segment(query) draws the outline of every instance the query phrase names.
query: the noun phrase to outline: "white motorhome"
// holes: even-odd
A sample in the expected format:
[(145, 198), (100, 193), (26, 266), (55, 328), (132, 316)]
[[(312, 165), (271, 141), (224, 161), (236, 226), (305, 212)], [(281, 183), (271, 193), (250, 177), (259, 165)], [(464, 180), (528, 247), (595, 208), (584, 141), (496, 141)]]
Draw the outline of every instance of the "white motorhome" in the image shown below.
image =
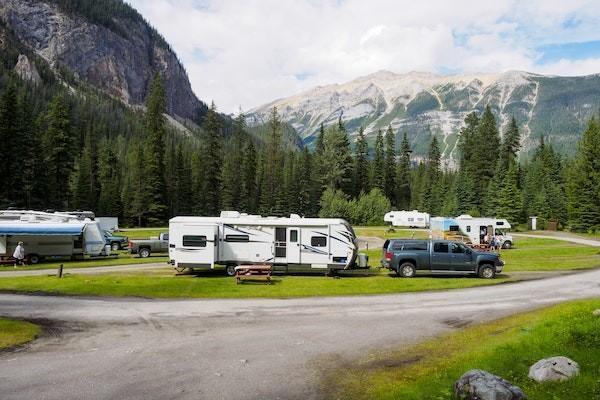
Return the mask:
[(227, 274), (233, 275), (235, 266), (243, 264), (271, 264), (277, 272), (331, 272), (355, 267), (357, 252), (356, 237), (350, 224), (343, 219), (303, 218), (293, 214), (289, 218), (265, 217), (240, 213), (236, 211), (223, 211), (219, 217), (175, 217), (169, 221), (169, 249), (170, 263), (177, 269), (214, 269), (216, 264), (225, 265)]
[(469, 215), (461, 215), (453, 219), (458, 225), (460, 230), (463, 234), (467, 235), (470, 241), (475, 244), (482, 244), (485, 236), (487, 235), (492, 236), (497, 235), (500, 239), (502, 248), (511, 248), (514, 242), (512, 236), (507, 233), (511, 227), (510, 223), (505, 219), (487, 218), (473, 217)]
[(82, 220), (75, 216), (64, 214), (48, 213), (33, 211), (24, 211), (6, 210), (0, 212), (0, 258), (7, 258), (11, 257), (18, 242), (23, 242), (27, 259), (34, 264), (46, 257), (74, 257), (86, 255), (98, 256), (105, 253), (105, 243), (98, 223), (88, 219)]
[(403, 210), (401, 211), (391, 211), (385, 214), (384, 219), (385, 222), (390, 222), (392, 226), (402, 226), (414, 228), (426, 228), (429, 226), (430, 216), (429, 214), (424, 212), (420, 212), (417, 210), (407, 211)]

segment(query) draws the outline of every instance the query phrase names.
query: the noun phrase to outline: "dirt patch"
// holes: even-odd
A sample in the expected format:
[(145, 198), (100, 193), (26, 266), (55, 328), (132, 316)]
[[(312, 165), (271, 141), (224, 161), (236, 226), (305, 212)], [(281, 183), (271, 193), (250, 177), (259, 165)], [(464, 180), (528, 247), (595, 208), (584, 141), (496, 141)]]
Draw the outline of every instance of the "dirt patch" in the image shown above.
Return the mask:
[(442, 321), (449, 326), (455, 328), (462, 328), (469, 325), (473, 322), (472, 320), (456, 318), (452, 319), (448, 319)]

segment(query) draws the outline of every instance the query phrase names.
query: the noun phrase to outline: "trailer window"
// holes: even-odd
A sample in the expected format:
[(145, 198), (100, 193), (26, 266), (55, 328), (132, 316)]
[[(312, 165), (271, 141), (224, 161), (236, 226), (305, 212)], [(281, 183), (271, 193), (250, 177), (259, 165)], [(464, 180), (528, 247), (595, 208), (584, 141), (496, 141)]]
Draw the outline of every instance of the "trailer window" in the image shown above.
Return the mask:
[(434, 252), (437, 253), (448, 253), (448, 249), (449, 249), (448, 243), (442, 242), (436, 242), (438, 243), (434, 243)]
[(226, 235), (225, 241), (230, 242), (249, 242), (249, 236), (247, 235), (243, 235), (234, 234), (230, 235)]
[(408, 218), (408, 222), (414, 222), (414, 218), (410, 217), (412, 218)]
[(311, 246), (316, 247), (326, 247), (327, 243), (327, 238), (324, 236), (312, 236), (311, 239)]
[(449, 227), (449, 231), (457, 231), (455, 232), (459, 231), (459, 226), (457, 225), (450, 225)]
[(504, 222), (502, 221), (497, 221), (496, 224), (498, 226), (503, 226), (504, 224)]
[(207, 239), (206, 236), (184, 235), (183, 238), (183, 246), (186, 247), (206, 247), (207, 243)]
[(470, 226), (466, 226), (466, 232), (469, 233), (471, 232), (471, 226), (469, 225)]
[(296, 230), (291, 230), (290, 233), (290, 242), (298, 242), (298, 231)]

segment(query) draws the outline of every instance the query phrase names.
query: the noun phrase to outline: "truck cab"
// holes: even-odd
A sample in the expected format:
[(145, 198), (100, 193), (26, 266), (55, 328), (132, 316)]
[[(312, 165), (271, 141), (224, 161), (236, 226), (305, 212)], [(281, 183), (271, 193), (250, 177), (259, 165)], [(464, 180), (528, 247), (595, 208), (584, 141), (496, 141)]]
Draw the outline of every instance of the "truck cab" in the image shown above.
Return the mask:
[(395, 271), (398, 276), (405, 277), (414, 277), (417, 273), (440, 274), (455, 274), (460, 275), (475, 274), (482, 278), (494, 278), (496, 274), (502, 272), (504, 264), (497, 253), (485, 251), (475, 251), (459, 241), (441, 240), (393, 239), (389, 239), (384, 243), (381, 263), (382, 267)]

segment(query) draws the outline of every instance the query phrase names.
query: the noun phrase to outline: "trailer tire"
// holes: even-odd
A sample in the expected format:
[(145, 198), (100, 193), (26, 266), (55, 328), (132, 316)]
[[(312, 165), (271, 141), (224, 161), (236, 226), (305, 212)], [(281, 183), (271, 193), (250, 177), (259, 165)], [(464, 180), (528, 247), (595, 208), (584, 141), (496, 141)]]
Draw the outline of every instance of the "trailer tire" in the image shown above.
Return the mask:
[(512, 242), (510, 241), (505, 241), (502, 246), (503, 249), (511, 249), (512, 247)]
[(416, 272), (416, 267), (410, 262), (405, 262), (399, 266), (397, 272), (398, 276), (405, 278), (411, 278), (415, 276)]
[(495, 278), (495, 272), (496, 274), (495, 267), (491, 264), (486, 264), (488, 263), (484, 264), (483, 264), (479, 267), (478, 274), (479, 277), (485, 279), (491, 279)]
[(235, 276), (236, 272), (235, 269), (237, 265), (233, 264), (230, 264), (226, 266), (225, 270), (225, 274), (230, 277), (231, 277)]
[(40, 257), (36, 254), (32, 254), (28, 256), (30, 264), (34, 265), (39, 263), (40, 261)]
[(145, 258), (149, 257), (151, 253), (150, 249), (146, 248), (140, 248), (138, 251), (138, 253), (141, 258)]
[(119, 242), (115, 242), (111, 243), (111, 249), (112, 251), (116, 251), (121, 250), (121, 246)]

